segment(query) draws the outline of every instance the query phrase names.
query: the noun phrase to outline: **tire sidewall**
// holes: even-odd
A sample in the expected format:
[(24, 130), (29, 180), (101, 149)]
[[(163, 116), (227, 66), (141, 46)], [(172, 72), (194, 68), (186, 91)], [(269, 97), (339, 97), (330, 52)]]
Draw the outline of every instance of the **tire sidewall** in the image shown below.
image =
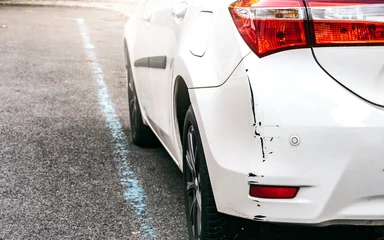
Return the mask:
[[(140, 132), (140, 127), (142, 126), (139, 126), (142, 121), (142, 117), (139, 104), (138, 103), (138, 99), (135, 103), (136, 107), (136, 113), (135, 117), (136, 119), (132, 119), (131, 115), (130, 113), (130, 122), (132, 138), (134, 142), (138, 142), (138, 132)], [(126, 67), (126, 80), (127, 84), (128, 102), (128, 106), (130, 107), (129, 100), (133, 97), (129, 92), (129, 85), (132, 81), (133, 85), (133, 90), (132, 94), (134, 94), (136, 98), (137, 99), (136, 87), (135, 86), (130, 62), (129, 55), (127, 51), (127, 47), (125, 45), (126, 51), (125, 49)], [(137, 123), (133, 125), (133, 120)], [(130, 108), (129, 111), (131, 114), (131, 110)]]

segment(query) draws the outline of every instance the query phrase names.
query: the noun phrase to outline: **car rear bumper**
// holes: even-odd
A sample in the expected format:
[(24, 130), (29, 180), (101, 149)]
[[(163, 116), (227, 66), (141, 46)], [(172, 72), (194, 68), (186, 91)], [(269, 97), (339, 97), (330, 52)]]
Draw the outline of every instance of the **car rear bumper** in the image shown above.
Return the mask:
[[(191, 100), (199, 125), (217, 207), (220, 212), (244, 218), (262, 221), (319, 225), (342, 224), (379, 225), (384, 224), (384, 154), (384, 110), (370, 105), (332, 80), (315, 62), (310, 50), (303, 49), (276, 54), (260, 59), (253, 54), (248, 55), (222, 87), (210, 88), (190, 89)], [(262, 199), (249, 196), (249, 184), (288, 186), (299, 186), (300, 190), (294, 199)], [(291, 136), (298, 136), (301, 143), (294, 147), (290, 142)]]

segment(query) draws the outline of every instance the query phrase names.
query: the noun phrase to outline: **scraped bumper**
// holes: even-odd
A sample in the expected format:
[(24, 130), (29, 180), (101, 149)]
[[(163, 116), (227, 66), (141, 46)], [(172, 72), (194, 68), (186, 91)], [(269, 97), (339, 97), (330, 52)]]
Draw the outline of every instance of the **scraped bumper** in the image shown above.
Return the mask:
[[(302, 49), (273, 55), (260, 59), (251, 53), (244, 59), (224, 85), (214, 88), (190, 89), (191, 100), (198, 122), (206, 156), (217, 207), (220, 212), (244, 218), (264, 221), (320, 225), (343, 224), (379, 225), (384, 224), (384, 129), (384, 110), (370, 105), (339, 85), (321, 70), (313, 59), (310, 50)], [(250, 197), (249, 192), (249, 184), (288, 186), (301, 187), (296, 197), (292, 199), (265, 199)], [(289, 141), (293, 135), (300, 139), (300, 143), (296, 146)]]

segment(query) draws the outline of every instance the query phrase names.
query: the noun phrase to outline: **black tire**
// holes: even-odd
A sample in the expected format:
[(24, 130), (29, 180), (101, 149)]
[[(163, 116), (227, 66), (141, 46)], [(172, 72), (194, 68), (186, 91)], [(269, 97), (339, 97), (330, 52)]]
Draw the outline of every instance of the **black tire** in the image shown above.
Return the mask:
[(128, 98), (130, 121), (131, 131), (133, 143), (138, 146), (143, 147), (151, 147), (158, 146), (158, 141), (156, 137), (150, 128), (146, 125), (145, 125), (143, 121), (139, 103), (136, 92), (131, 66), (126, 44), (125, 45), (125, 52), (126, 70), (126, 74), (128, 86)]
[[(183, 173), (185, 188), (184, 192), (187, 223), (188, 232), (190, 240), (214, 240), (218, 239), (223, 240), (229, 239), (233, 240), (235, 236), (234, 225), (234, 218), (227, 215), (222, 214), (218, 212), (216, 206), (204, 153), (197, 123), (192, 107), (190, 106), (186, 114), (183, 130)], [(196, 192), (200, 191), (201, 201), (201, 208), (196, 200), (195, 208), (192, 207), (196, 193)], [(197, 218), (199, 217), (198, 211), (200, 211), (200, 219), (201, 221), (200, 234), (195, 234), (195, 232), (200, 232), (196, 226), (199, 226)], [(188, 160), (195, 154), (195, 161)], [(195, 173), (192, 173), (194, 168)]]

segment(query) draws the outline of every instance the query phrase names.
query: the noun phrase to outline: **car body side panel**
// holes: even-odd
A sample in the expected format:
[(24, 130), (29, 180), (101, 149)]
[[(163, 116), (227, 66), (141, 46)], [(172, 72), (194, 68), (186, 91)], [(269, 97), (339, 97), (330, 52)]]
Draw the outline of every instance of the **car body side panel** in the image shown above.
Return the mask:
[(140, 65), (143, 65), (139, 63), (147, 62), (148, 51), (149, 47), (149, 32), (148, 25), (143, 18), (148, 7), (148, 5), (146, 2), (142, 2), (138, 8), (139, 10), (135, 16), (125, 25), (124, 32), (124, 38), (126, 42), (131, 65), (132, 69), (132, 73), (135, 80), (135, 86), (143, 117), (144, 122), (146, 122), (148, 112), (151, 112), (151, 108), (153, 104), (153, 96), (151, 91), (150, 78), (150, 73), (146, 67)]
[(152, 91), (154, 95), (155, 103), (155, 114), (153, 119), (152, 119), (155, 131), (165, 145), (167, 145), (172, 154), (179, 159), (176, 163), (179, 165), (181, 161), (181, 154), (180, 141), (178, 141), (179, 135), (175, 126), (175, 120), (173, 116), (173, 87), (174, 81), (172, 74), (174, 65), (173, 60), (178, 53), (178, 46), (180, 38), (180, 32), (184, 27), (184, 16), (174, 16), (174, 10), (182, 8), (187, 10), (192, 4), (193, 0), (161, 0), (152, 5), (152, 10), (153, 18), (150, 27), (150, 56), (161, 57), (165, 59), (166, 65), (164, 69), (152, 67), (150, 69)]
[[(188, 88), (203, 88), (220, 86), (226, 81), (236, 67), (241, 61), (250, 51), (238, 33), (234, 25), (228, 10), (228, 6), (233, 1), (201, 0), (194, 0), (189, 7), (185, 18), (180, 24), (180, 31), (177, 37), (178, 43), (175, 47), (176, 49), (175, 54), (169, 61), (170, 67), (172, 71), (171, 78), (172, 93), (174, 93), (176, 79), (182, 78)], [(180, 169), (182, 169), (182, 159), (180, 135), (174, 109), (174, 107), (169, 120), (171, 136), (170, 148), (174, 149), (173, 155), (176, 156)], [(210, 30), (196, 31), (196, 26), (202, 24), (199, 18), (203, 19)], [(200, 50), (200, 54), (195, 54), (190, 50)], [(172, 94), (171, 99), (173, 104), (175, 101), (174, 94)], [(232, 35), (235, 38), (227, 38)]]
[[(221, 1), (217, 0), (194, 0), (193, 4), (189, 8), (180, 33), (179, 46), (178, 52), (174, 59), (174, 72), (173, 77), (182, 76), (189, 88), (212, 87), (219, 86), (225, 82), (239, 63), (243, 57), (247, 55), (250, 51), (240, 36), (229, 13), (228, 7), (233, 0), (225, 0)], [(190, 51), (196, 48), (197, 42), (202, 42), (207, 45), (205, 51), (194, 51), (201, 52), (205, 54), (194, 54)], [(202, 31), (195, 26), (201, 24), (198, 18), (203, 18), (207, 21), (211, 21), (206, 23), (210, 27), (210, 31)], [(204, 12), (212, 14), (208, 17), (203, 14)], [(208, 33), (208, 36), (203, 35)]]
[[(139, 99), (142, 101), (148, 101), (148, 94), (152, 93), (153, 98), (151, 108), (155, 107), (159, 114), (163, 109), (174, 110), (171, 107), (174, 101), (174, 95), (170, 95), (168, 101), (165, 97), (160, 101), (154, 100), (156, 95), (155, 92), (160, 91), (164, 92), (167, 87), (173, 94), (176, 80), (179, 76), (185, 81), (188, 88), (197, 88), (214, 87), (223, 84), (245, 55), (249, 54), (249, 49), (241, 38), (234, 25), (228, 10), (228, 7), (232, 1), (204, 0), (194, 0), (189, 7), (184, 20), (179, 23), (179, 33), (174, 31), (166, 34), (174, 34), (175, 44), (172, 45), (173, 56), (167, 56), (167, 68), (171, 69), (170, 75), (163, 72), (159, 74), (162, 69), (133, 68), (134, 77), (139, 86)], [(182, 169), (182, 161), (180, 141), (174, 111), (168, 112), (169, 116), (161, 120), (147, 119), (148, 114), (147, 109), (143, 109), (145, 121), (153, 129), (179, 165)], [(144, 50), (137, 50), (146, 40), (142, 30), (138, 29), (142, 21), (142, 15), (145, 16), (145, 8), (143, 8), (136, 17), (131, 19), (126, 27), (125, 33), (131, 59), (137, 59), (140, 57), (155, 57), (158, 55), (165, 55), (158, 51), (142, 54)], [(213, 17), (206, 18), (211, 21), (212, 31), (204, 31), (210, 36), (201, 36), (201, 38), (208, 39), (205, 53), (202, 57), (193, 55), (190, 50), (197, 33), (192, 30), (201, 12), (207, 12), (211, 13)], [(151, 72), (152, 83), (152, 92), (145, 87), (147, 83), (142, 83), (144, 78), (140, 77), (141, 70)], [(156, 34), (163, 34), (158, 27), (157, 30), (150, 31), (149, 38), (153, 45), (152, 49), (156, 48)], [(176, 28), (174, 22), (170, 23), (164, 22), (160, 19), (160, 25), (174, 26), (170, 29)], [(159, 77), (161, 75), (163, 83), (159, 87)], [(231, 34), (235, 38), (228, 38)], [(148, 27), (145, 23), (142, 27)], [(159, 89), (155, 89), (158, 85)], [(141, 92), (145, 89), (145, 93)]]

